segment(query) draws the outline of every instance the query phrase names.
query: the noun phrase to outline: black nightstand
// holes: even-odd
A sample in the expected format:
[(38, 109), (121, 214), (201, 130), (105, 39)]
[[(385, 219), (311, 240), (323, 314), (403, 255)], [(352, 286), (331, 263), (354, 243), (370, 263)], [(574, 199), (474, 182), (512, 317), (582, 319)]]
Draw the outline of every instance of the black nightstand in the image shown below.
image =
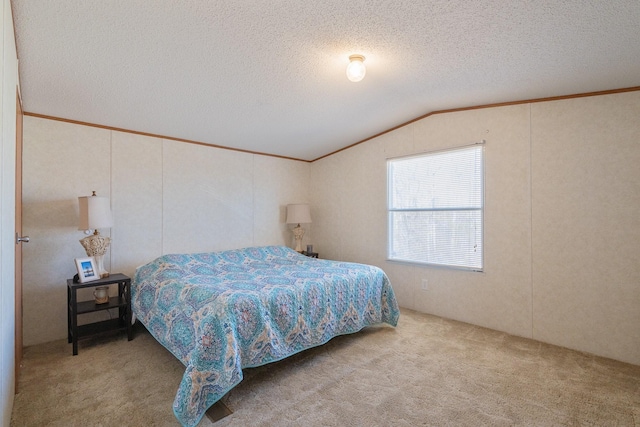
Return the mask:
[[(73, 355), (78, 355), (78, 340), (84, 338), (110, 331), (119, 330), (126, 330), (129, 342), (133, 339), (131, 321), (132, 317), (131, 304), (131, 279), (123, 274), (117, 273), (105, 278), (83, 283), (74, 283), (72, 279), (67, 279), (68, 313), (68, 342), (73, 344)], [(118, 296), (110, 297), (108, 303), (98, 304), (93, 300), (77, 302), (77, 289), (118, 284)], [(105, 310), (118, 308), (118, 318), (111, 319), (78, 326), (77, 321), (78, 315)]]
[(302, 254), (309, 257), (314, 258), (318, 258), (319, 253), (313, 252), (302, 251)]

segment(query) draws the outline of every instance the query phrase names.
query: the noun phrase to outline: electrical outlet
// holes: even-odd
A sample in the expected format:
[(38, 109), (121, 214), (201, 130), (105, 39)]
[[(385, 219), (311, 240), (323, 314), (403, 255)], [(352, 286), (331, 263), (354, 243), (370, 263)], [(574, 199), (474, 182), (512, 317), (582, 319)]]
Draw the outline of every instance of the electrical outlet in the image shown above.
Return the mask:
[(422, 279), (421, 288), (424, 291), (428, 291), (429, 287), (428, 286), (428, 280), (426, 279)]

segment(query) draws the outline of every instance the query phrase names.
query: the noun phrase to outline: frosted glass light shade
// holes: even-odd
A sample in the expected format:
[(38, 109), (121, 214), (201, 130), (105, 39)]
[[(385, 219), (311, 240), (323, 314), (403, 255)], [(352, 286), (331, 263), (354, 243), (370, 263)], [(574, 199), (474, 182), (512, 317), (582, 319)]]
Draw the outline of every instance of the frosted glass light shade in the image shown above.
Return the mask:
[(347, 68), (346, 73), (349, 80), (353, 82), (357, 82), (361, 81), (364, 77), (366, 73), (366, 68), (364, 64), (365, 57), (361, 55), (351, 55), (349, 58), (350, 62)]
[(310, 210), (308, 204), (287, 204), (287, 209), (286, 224), (292, 224), (311, 223)]
[(78, 230), (95, 230), (101, 228), (110, 228), (113, 224), (112, 215), (108, 198), (95, 196), (95, 191), (93, 196), (88, 196), (78, 197), (79, 205), (79, 221)]

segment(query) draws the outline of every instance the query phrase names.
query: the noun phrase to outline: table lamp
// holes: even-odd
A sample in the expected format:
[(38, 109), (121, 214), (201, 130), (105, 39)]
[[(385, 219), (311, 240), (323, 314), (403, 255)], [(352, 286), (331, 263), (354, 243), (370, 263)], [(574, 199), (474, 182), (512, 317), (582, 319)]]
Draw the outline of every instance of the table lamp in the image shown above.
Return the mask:
[(300, 224), (303, 223), (311, 223), (309, 204), (288, 204), (287, 209), (286, 224), (297, 224), (297, 226), (293, 228), (293, 231), (296, 243), (296, 251), (301, 253), (303, 251), (301, 244), (305, 231)]
[(93, 234), (80, 240), (80, 242), (85, 249), (87, 256), (94, 257), (96, 262), (96, 266), (101, 278), (108, 277), (109, 273), (105, 270), (103, 258), (110, 244), (110, 238), (99, 234), (98, 228), (110, 228), (113, 224), (110, 206), (109, 199), (105, 197), (98, 197), (94, 190), (91, 196), (78, 197), (79, 205), (79, 224), (78, 229), (87, 231), (94, 230)]

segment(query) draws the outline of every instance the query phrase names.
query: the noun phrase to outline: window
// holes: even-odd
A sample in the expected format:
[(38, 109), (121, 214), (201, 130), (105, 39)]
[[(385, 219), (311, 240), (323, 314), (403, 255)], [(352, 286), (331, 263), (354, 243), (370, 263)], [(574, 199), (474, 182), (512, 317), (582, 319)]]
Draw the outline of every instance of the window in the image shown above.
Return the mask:
[(390, 260), (446, 266), (481, 271), (483, 267), (483, 230), (484, 174), (483, 146), (478, 144), (468, 147), (388, 160), (388, 256)]

